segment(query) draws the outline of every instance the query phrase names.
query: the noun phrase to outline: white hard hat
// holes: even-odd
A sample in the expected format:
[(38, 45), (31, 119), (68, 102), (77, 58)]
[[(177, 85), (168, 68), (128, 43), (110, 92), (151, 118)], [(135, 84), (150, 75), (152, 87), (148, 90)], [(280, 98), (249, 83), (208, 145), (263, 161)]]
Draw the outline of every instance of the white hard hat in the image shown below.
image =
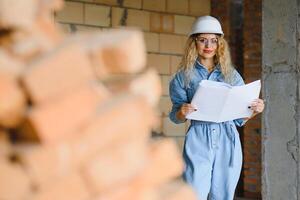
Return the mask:
[(211, 33), (224, 35), (220, 22), (215, 18), (211, 16), (201, 16), (203, 17), (199, 17), (194, 23), (192, 27), (192, 29), (189, 35), (190, 36), (194, 34), (203, 33)]

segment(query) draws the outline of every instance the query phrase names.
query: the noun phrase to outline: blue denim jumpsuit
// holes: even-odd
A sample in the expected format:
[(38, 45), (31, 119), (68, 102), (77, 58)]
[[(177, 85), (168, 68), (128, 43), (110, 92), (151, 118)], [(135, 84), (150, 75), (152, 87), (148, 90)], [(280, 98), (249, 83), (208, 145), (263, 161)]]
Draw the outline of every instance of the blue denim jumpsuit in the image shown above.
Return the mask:
[[(199, 200), (206, 200), (209, 194), (211, 200), (233, 200), (235, 189), (240, 175), (242, 163), (242, 153), (240, 139), (236, 126), (242, 126), (246, 122), (242, 119), (236, 119), (236, 120), (219, 123), (191, 120), (191, 124), (186, 134), (183, 153), (185, 164), (185, 169), (182, 177), (194, 188)], [(182, 70), (176, 73), (170, 83), (169, 91), (171, 100), (173, 105), (169, 117), (176, 124), (185, 122), (177, 119), (176, 114), (183, 103), (190, 103), (200, 81), (205, 80), (224, 82), (224, 77), (218, 64), (211, 73), (196, 60), (192, 73), (193, 75), (188, 87), (185, 87), (184, 74)], [(238, 72), (234, 70), (232, 78), (231, 85), (243, 85), (244, 81)]]

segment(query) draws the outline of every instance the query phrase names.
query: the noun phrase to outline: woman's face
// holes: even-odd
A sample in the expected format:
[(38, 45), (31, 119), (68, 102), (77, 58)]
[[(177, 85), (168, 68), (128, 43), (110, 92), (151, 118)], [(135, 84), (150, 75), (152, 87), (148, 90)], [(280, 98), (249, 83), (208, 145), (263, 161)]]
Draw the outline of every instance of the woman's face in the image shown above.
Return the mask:
[(218, 40), (217, 35), (213, 34), (198, 34), (195, 39), (197, 51), (199, 56), (204, 59), (209, 59), (213, 58), (216, 54), (218, 46)]

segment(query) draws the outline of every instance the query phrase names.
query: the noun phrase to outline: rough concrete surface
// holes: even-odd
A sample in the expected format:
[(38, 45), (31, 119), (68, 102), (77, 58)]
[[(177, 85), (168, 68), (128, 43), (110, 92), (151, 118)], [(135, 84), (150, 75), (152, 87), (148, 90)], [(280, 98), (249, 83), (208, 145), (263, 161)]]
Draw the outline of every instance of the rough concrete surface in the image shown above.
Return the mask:
[(262, 167), (263, 199), (270, 200), (300, 200), (299, 185), (299, 127), (299, 64), (299, 8), (300, 0), (265, 0), (263, 3), (263, 14), (262, 18), (263, 26), (262, 30), (263, 56), (263, 98), (266, 99), (266, 105), (263, 117), (262, 157), (263, 165)]

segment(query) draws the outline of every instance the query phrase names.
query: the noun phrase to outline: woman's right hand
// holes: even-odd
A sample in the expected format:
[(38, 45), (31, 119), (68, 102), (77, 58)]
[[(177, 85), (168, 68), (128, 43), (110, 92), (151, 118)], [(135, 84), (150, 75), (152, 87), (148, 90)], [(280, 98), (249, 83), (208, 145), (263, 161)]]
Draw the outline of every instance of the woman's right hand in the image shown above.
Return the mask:
[(185, 103), (181, 106), (180, 111), (183, 116), (185, 116), (197, 110), (192, 104), (187, 104)]
[(184, 103), (180, 108), (177, 114), (177, 118), (178, 118), (183, 121), (184, 120), (185, 120), (187, 115), (197, 110), (197, 108), (191, 104)]

